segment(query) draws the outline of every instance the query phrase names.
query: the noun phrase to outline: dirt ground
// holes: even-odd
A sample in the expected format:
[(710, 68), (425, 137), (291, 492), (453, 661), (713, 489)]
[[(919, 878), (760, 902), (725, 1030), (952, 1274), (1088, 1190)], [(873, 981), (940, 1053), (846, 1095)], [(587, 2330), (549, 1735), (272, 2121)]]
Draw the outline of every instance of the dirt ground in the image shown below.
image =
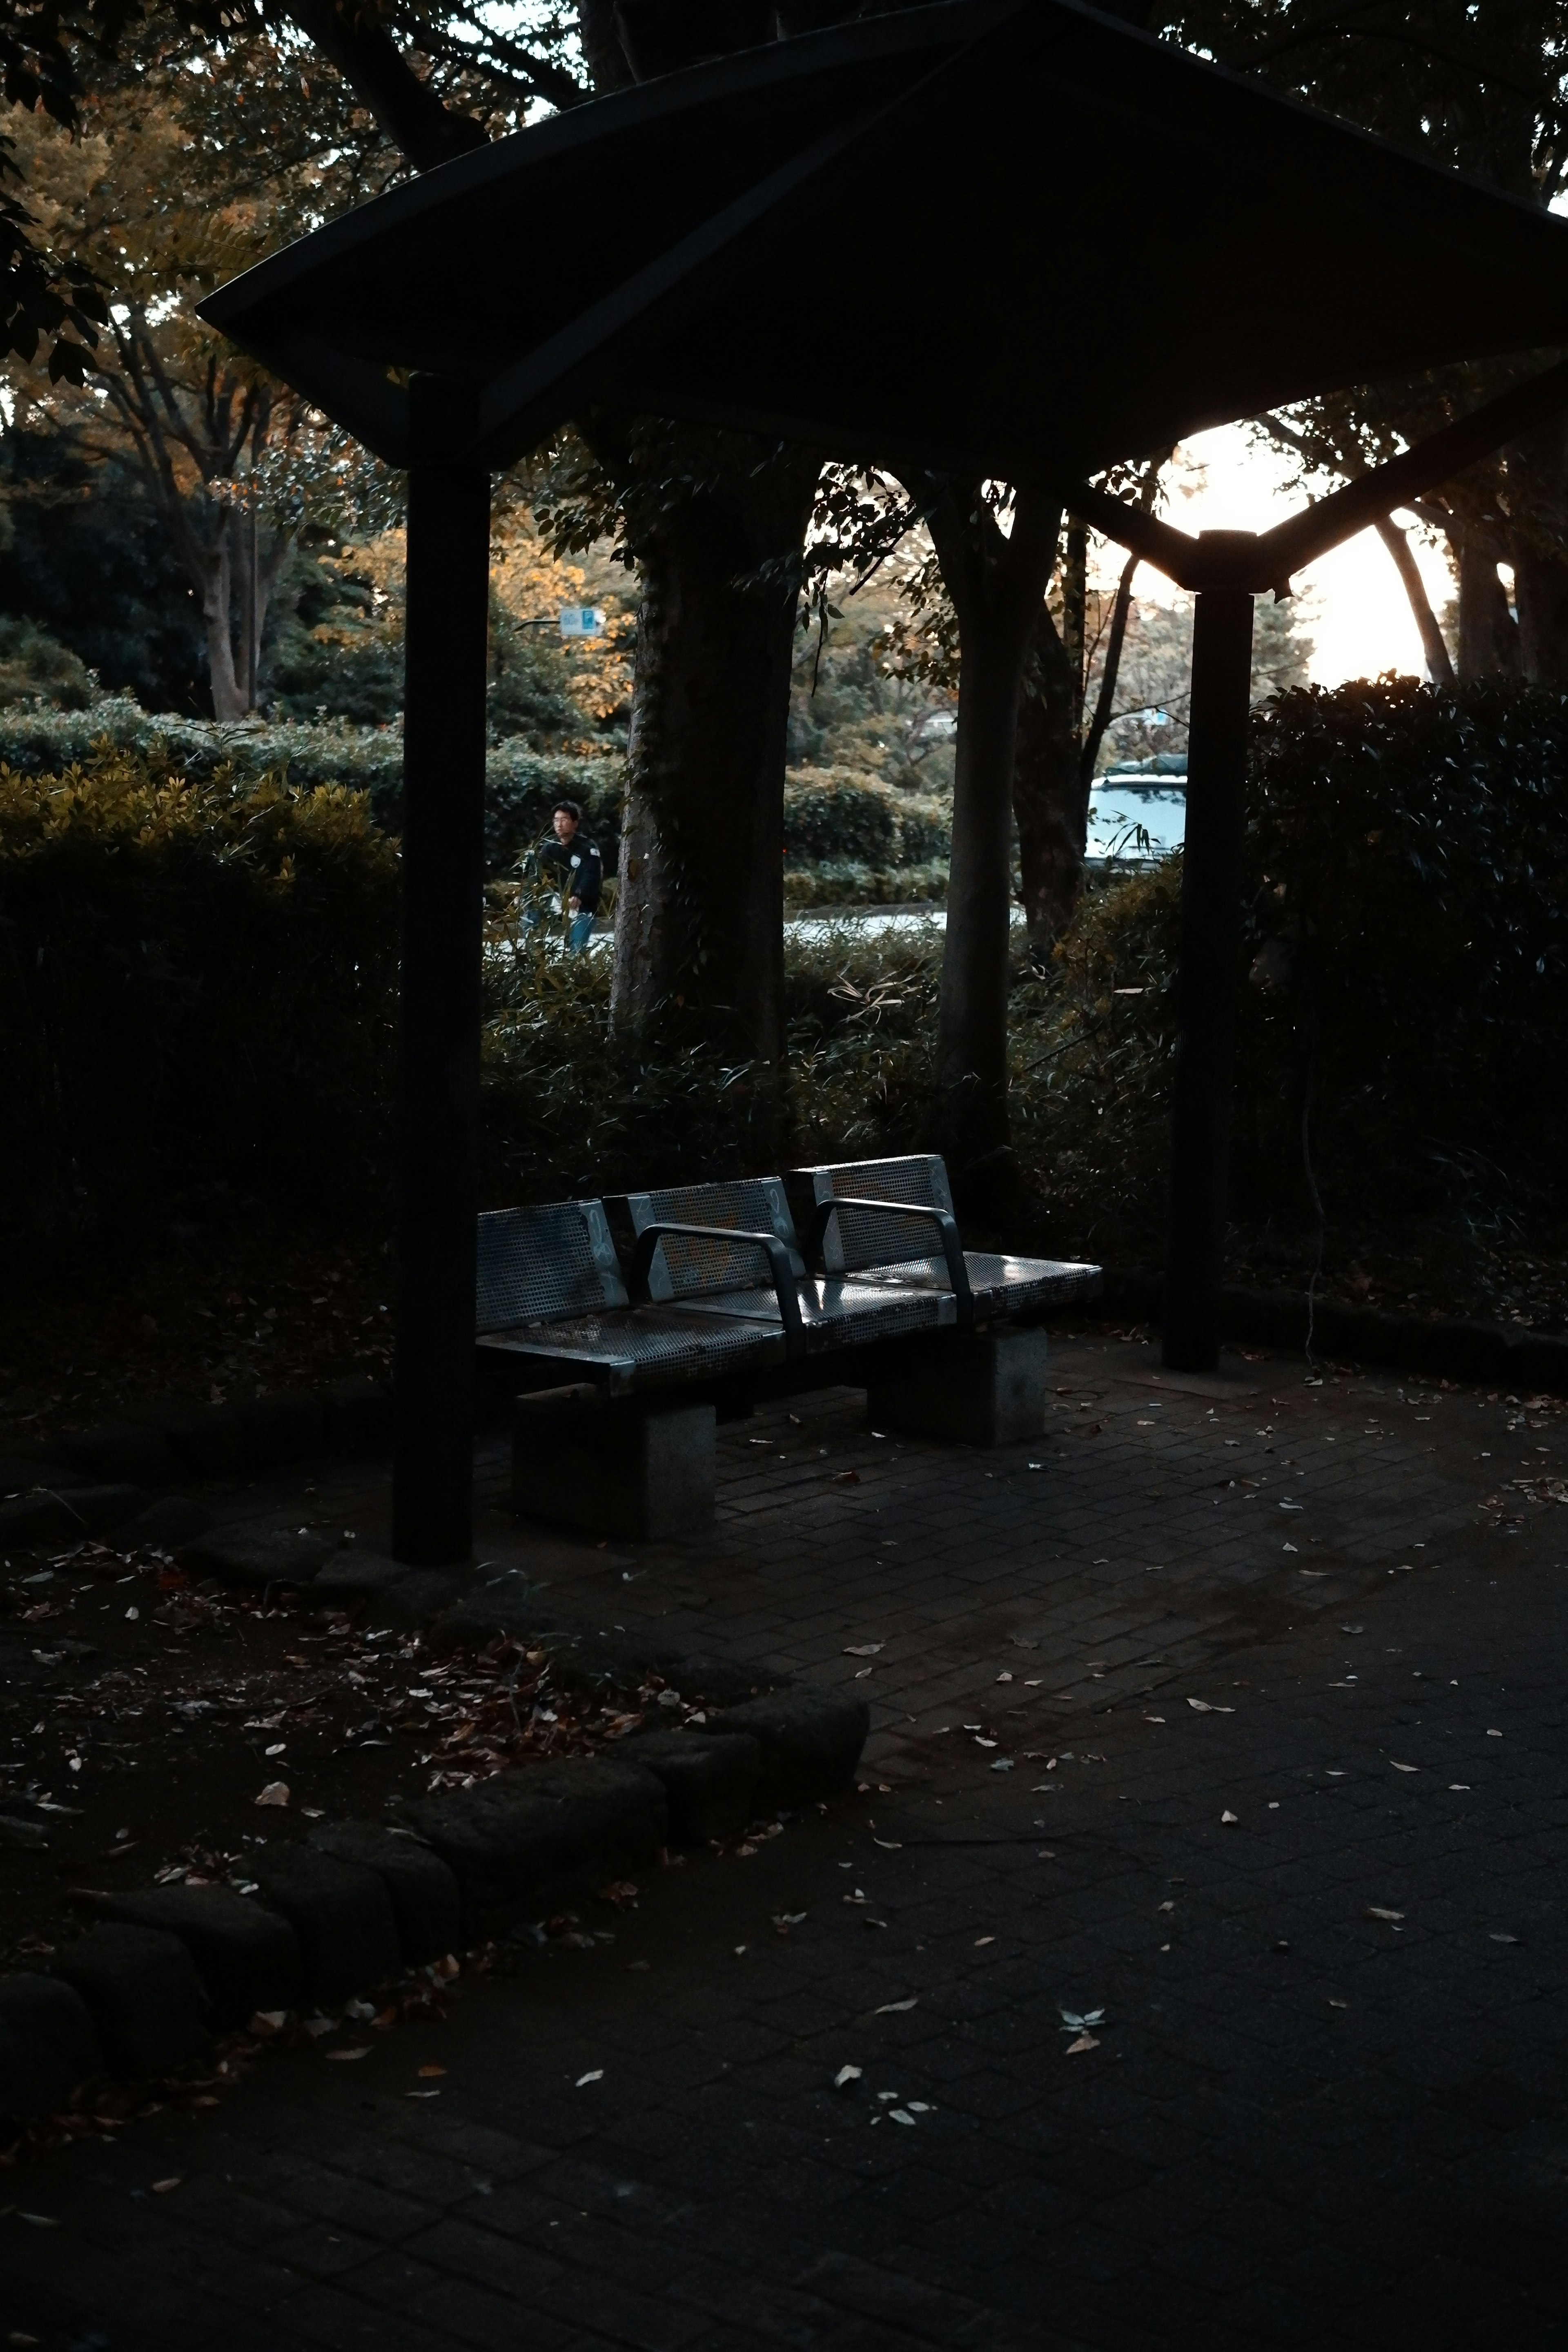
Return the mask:
[(0, 1587), (0, 1967), (27, 1964), (91, 1922), (90, 1895), (178, 1880), (247, 1887), (257, 1850), (321, 1817), (380, 1819), (390, 1801), (463, 1785), (529, 1759), (591, 1752), (638, 1727), (648, 1714), (668, 1724), (690, 1712), (653, 1676), (639, 1693), (603, 1697), (560, 1686), (545, 1652), (502, 1640), (480, 1650), (435, 1654), (416, 1636), (372, 1631), (341, 1610), (311, 1608), (307, 1594), (258, 1597), (193, 1583), (165, 1557), (90, 1543), (41, 1560), (17, 1554)]

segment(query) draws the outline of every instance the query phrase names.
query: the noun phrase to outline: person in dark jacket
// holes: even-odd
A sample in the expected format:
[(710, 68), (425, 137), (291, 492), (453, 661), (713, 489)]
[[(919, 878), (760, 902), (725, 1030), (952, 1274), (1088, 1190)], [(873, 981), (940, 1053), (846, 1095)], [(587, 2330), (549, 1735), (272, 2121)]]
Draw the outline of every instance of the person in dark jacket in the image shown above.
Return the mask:
[(553, 805), (551, 834), (544, 837), (537, 852), (539, 870), (553, 884), (558, 893), (558, 911), (568, 920), (567, 945), (573, 951), (585, 947), (592, 934), (603, 882), (603, 862), (597, 846), (582, 834), (582, 811), (578, 803), (563, 798)]

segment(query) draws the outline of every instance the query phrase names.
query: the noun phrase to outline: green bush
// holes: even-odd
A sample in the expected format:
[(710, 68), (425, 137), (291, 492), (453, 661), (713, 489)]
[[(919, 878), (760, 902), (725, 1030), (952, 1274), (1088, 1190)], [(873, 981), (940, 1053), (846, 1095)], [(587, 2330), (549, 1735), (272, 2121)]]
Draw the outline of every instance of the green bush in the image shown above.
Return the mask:
[(1300, 1171), (1300, 1115), (1308, 1089), (1323, 1178), (1342, 1198), (1411, 1202), (1454, 1188), (1558, 1192), (1567, 1133), (1561, 1088), (1551, 1081), (1568, 1040), (1568, 698), (1491, 679), (1445, 694), (1406, 678), (1288, 693), (1255, 726), (1248, 819), (1249, 962), (1258, 985), (1249, 991), (1243, 1045), (1248, 1101), (1243, 1172), (1258, 1191), (1278, 1198), (1287, 1170)]
[[(1231, 1204), (1244, 1223), (1299, 1231), (1315, 1223), (1304, 1141), (1331, 1227), (1395, 1215), (1456, 1214), (1468, 1227), (1563, 1210), (1568, 1112), (1552, 1076), (1568, 1045), (1568, 698), (1490, 680), (1446, 694), (1405, 678), (1289, 692), (1254, 719), (1248, 780), (1246, 918), (1241, 958)], [(1046, 982), (1028, 982), (1014, 995), (1016, 1128), (1035, 1138), (1047, 1195), (1079, 1242), (1121, 1256), (1159, 1255), (1174, 1046), (1174, 971), (1181, 859), (1089, 895)], [(1037, 1045), (1026, 1070), (1017, 1045), (1033, 1026)]]
[(66, 709), (85, 709), (100, 696), (99, 683), (85, 663), (47, 628), (18, 614), (0, 614), (0, 707), (9, 708), (20, 703), (40, 703)]
[(832, 859), (811, 865), (786, 867), (784, 877), (784, 900), (787, 911), (799, 911), (809, 908), (903, 904), (941, 903), (946, 898), (947, 861), (880, 869), (848, 859)]
[[(373, 819), (387, 832), (399, 828), (402, 788), (402, 738), (400, 727), (366, 729), (334, 720), (313, 722), (248, 720), (226, 724), (144, 712), (129, 698), (106, 698), (81, 710), (0, 708), (0, 762), (21, 775), (43, 776), (93, 765), (99, 745), (144, 758), (150, 772), (203, 782), (223, 772), (237, 782), (280, 775), (295, 787), (331, 786), (368, 793)], [(548, 828), (551, 803), (558, 795), (577, 799), (613, 865), (624, 776), (619, 757), (578, 757), (538, 752), (514, 738), (491, 747), (487, 755), (487, 864), (492, 874), (511, 869), (530, 842)]]
[(944, 802), (900, 792), (861, 772), (844, 768), (799, 768), (786, 772), (784, 825), (786, 859), (793, 864), (858, 864), (875, 869), (946, 859), (952, 814)]
[[(0, 771), (0, 1165), (8, 1234), (168, 1213), (174, 1202), (216, 1192), (306, 1211), (384, 1201), (394, 1018), (396, 853), (362, 795), (322, 785), (173, 776), (161, 756), (107, 753), (91, 770), (39, 780)], [(1468, 1219), (1561, 1201), (1567, 1135), (1553, 1072), (1568, 1040), (1568, 853), (1559, 820), (1568, 783), (1568, 700), (1492, 685), (1447, 695), (1394, 681), (1286, 696), (1255, 723), (1250, 782), (1237, 1118), (1235, 1206), (1242, 1218), (1299, 1230), (1310, 1214), (1300, 1150), (1303, 1107), (1330, 1217), (1457, 1205)], [(785, 1158), (918, 1150), (931, 1130), (931, 1072), (942, 936), (935, 923), (870, 936), (851, 921), (786, 932), (787, 1098), (781, 1108), (766, 1072), (722, 1065), (700, 1039), (656, 1050), (605, 1035), (610, 957), (563, 955), (550, 937), (507, 938), (510, 894), (499, 889), (486, 966), (485, 1184), (492, 1203), (743, 1169)], [(1014, 1238), (1121, 1261), (1158, 1254), (1163, 1220), (1181, 860), (1091, 884), (1077, 919), (1044, 973), (1018, 957), (1011, 1018), (1012, 1124), (1019, 1163), (1039, 1205)], [(818, 863), (892, 894), (920, 869)], [(510, 806), (535, 822), (539, 770), (528, 769)]]
[(398, 890), (396, 846), (373, 826), (365, 799), (331, 784), (301, 789), (268, 778), (241, 789), (225, 776), (186, 781), (132, 753), (54, 776), (32, 779), (0, 767), (0, 1230), (58, 1240), (181, 1213), (214, 1198), (340, 1215), (376, 1195), (385, 1174), (385, 1108), (391, 1093)]

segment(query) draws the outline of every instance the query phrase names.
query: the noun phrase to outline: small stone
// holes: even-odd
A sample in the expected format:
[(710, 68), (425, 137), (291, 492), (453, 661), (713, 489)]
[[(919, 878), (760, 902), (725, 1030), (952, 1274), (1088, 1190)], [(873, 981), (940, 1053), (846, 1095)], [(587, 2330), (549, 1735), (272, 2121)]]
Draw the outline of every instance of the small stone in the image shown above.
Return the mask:
[(205, 1535), (212, 1524), (212, 1513), (206, 1507), (185, 1496), (171, 1495), (158, 1499), (121, 1528), (121, 1540), (128, 1548), (173, 1552)]
[(99, 1926), (58, 1954), (59, 1973), (87, 2004), (108, 2064), (116, 2071), (140, 2076), (158, 2076), (198, 2055), (206, 2045), (202, 1983), (189, 1952), (178, 1938), (161, 1930), (115, 1923)]
[(757, 1815), (757, 1792), (763, 1774), (763, 1752), (757, 1738), (742, 1732), (710, 1737), (679, 1729), (637, 1734), (617, 1745), (616, 1759), (646, 1767), (662, 1782), (668, 1806), (670, 1840), (680, 1845), (699, 1845), (738, 1833)]
[(841, 1694), (803, 1690), (779, 1692), (708, 1715), (704, 1736), (744, 1731), (757, 1740), (763, 1752), (763, 1774), (756, 1799), (759, 1812), (821, 1801), (839, 1792), (851, 1780), (869, 1728), (869, 1709), (865, 1700)]
[(226, 1585), (260, 1587), (269, 1584), (301, 1585), (310, 1583), (337, 1547), (329, 1536), (261, 1519), (216, 1528), (177, 1549), (179, 1564), (195, 1577), (214, 1577)]
[(456, 1876), (445, 1862), (413, 1835), (395, 1832), (372, 1822), (321, 1823), (309, 1833), (310, 1846), (339, 1860), (370, 1870), (382, 1881), (390, 1900), (402, 1958), (409, 1965), (420, 1965), (455, 1949), (462, 1936), (461, 1895)]
[(297, 2008), (302, 1996), (303, 1967), (297, 1939), (286, 1918), (261, 1904), (223, 1886), (195, 1887), (175, 1885), (100, 1899), (99, 1906), (109, 1918), (174, 1934), (191, 1952), (210, 2002), (214, 2025), (222, 2032), (245, 2023), (254, 2011)]
[(15, 2126), (64, 2106), (77, 2085), (100, 2071), (103, 2062), (89, 2011), (79, 1993), (60, 1979), (28, 1971), (0, 1977), (0, 2117)]
[(269, 1851), (252, 1865), (262, 1900), (289, 1921), (298, 1940), (304, 1966), (304, 1996), (324, 2003), (335, 2003), (398, 1972), (401, 1955), (391, 1900), (382, 1878), (373, 1870), (309, 1846), (291, 1846)]

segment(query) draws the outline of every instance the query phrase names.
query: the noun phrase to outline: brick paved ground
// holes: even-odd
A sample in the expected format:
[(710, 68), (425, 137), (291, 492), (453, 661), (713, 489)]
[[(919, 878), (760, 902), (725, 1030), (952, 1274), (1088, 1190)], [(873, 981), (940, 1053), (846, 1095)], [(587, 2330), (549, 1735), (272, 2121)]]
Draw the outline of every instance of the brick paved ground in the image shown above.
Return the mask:
[[(1509, 2347), (1568, 2345), (1568, 1983), (1563, 1924), (1564, 1570), (1550, 1486), (1563, 1472), (1558, 1411), (1369, 1377), (1306, 1384), (1300, 1361), (1258, 1360), (1217, 1381), (1159, 1380), (1144, 1349), (1089, 1339), (1062, 1345), (1050, 1435), (988, 1456), (876, 1439), (843, 1394), (728, 1431), (721, 1526), (710, 1543), (640, 1552), (531, 1540), (487, 1513), (486, 1556), (519, 1559), (624, 1623), (656, 1616), (714, 1646), (868, 1690), (877, 1716), (862, 1797), (732, 1857), (671, 1869), (597, 1950), (529, 1953), (515, 1978), (474, 1988), (443, 2026), (403, 2030), (354, 2066), (279, 2056), (204, 2118), (164, 2116), (8, 2179), (0, 2227), (0, 2306), (10, 2342), (149, 2352), (493, 2347)], [(375, 1496), (341, 1493), (373, 1534)]]

